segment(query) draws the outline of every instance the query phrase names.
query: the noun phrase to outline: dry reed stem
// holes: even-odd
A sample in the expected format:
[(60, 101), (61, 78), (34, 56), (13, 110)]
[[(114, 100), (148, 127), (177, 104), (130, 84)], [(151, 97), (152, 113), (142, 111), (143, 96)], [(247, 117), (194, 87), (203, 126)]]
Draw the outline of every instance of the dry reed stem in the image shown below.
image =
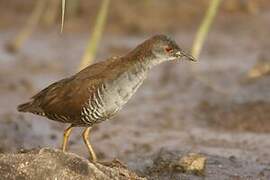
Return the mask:
[(80, 64), (78, 68), (80, 70), (84, 68), (92, 63), (96, 54), (96, 51), (101, 38), (104, 27), (106, 21), (110, 0), (103, 0), (101, 4), (101, 6), (97, 16), (93, 32), (88, 42), (88, 43), (87, 47), (83, 56)]
[(81, 61), (81, 63), (78, 68), (80, 70), (84, 68), (92, 63), (95, 57), (98, 45), (100, 41), (105, 24), (108, 12), (108, 8), (109, 6), (110, 0), (103, 0), (101, 4), (100, 10), (99, 10), (95, 24), (92, 35), (91, 35), (86, 49)]
[[(211, 0), (208, 8), (200, 26), (196, 34), (192, 49), (192, 55), (197, 59), (198, 59), (200, 54), (207, 35), (209, 33), (210, 27), (218, 11), (221, 0)], [(207, 79), (203, 77), (199, 76), (196, 76), (197, 79), (201, 82), (207, 86), (211, 88), (211, 89), (223, 94), (227, 94), (227, 92), (223, 89), (215, 86), (211, 84), (211, 82)], [(198, 74), (194, 64), (192, 67), (191, 65), (191, 69), (194, 75), (196, 75)]]
[(62, 0), (62, 10), (61, 23), (61, 34), (63, 31), (64, 25), (65, 11), (65, 7), (66, 1), (64, 0)]

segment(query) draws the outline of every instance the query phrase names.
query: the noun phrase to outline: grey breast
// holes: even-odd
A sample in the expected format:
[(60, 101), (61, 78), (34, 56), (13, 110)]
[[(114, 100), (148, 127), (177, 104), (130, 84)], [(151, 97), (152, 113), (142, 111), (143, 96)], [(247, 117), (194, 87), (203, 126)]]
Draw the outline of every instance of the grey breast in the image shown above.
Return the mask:
[(105, 97), (105, 83), (101, 84), (100, 85), (100, 86), (95, 87), (95, 91), (90, 91), (90, 96), (86, 103), (83, 106), (81, 112), (81, 119), (85, 125), (86, 124), (91, 125), (106, 119), (106, 117), (103, 112), (104, 112), (105, 108), (104, 95)]
[(147, 72), (144, 70), (136, 66), (127, 71), (121, 73), (112, 80), (105, 81), (103, 84), (96, 88), (96, 90), (93, 94), (89, 101), (87, 106), (82, 109), (82, 120), (86, 123), (91, 125), (102, 121), (108, 119), (117, 113), (136, 91), (143, 82), (146, 77)]

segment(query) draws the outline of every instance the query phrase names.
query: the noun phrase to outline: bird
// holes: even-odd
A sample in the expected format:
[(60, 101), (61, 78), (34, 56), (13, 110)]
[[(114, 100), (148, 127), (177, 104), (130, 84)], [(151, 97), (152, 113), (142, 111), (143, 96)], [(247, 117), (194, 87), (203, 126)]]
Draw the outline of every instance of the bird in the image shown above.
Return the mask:
[(196, 59), (181, 49), (173, 39), (167, 35), (159, 34), (149, 38), (125, 55), (117, 57), (113, 57), (103, 61), (90, 65), (73, 75), (53, 83), (33, 96), (29, 102), (19, 105), (16, 109), (20, 112), (26, 112), (46, 117), (51, 120), (70, 124), (63, 132), (62, 152), (66, 152), (69, 137), (73, 128), (78, 127), (84, 128), (82, 137), (87, 148), (92, 161), (97, 162), (97, 157), (89, 140), (90, 131), (93, 126), (99, 123), (110, 119), (117, 114), (121, 108), (125, 105), (143, 83), (152, 67), (167, 61), (171, 61), (181, 59), (186, 59), (192, 61), (196, 61)]

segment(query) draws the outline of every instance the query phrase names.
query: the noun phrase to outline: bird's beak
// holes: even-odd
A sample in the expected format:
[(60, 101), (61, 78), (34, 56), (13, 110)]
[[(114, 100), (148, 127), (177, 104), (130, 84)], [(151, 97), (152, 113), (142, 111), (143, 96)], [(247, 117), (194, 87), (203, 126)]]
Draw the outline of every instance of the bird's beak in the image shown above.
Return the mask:
[(182, 57), (190, 61), (195, 61), (193, 62), (197, 61), (194, 57), (188, 54), (182, 50), (178, 51), (175, 53), (175, 55), (177, 58), (182, 58)]

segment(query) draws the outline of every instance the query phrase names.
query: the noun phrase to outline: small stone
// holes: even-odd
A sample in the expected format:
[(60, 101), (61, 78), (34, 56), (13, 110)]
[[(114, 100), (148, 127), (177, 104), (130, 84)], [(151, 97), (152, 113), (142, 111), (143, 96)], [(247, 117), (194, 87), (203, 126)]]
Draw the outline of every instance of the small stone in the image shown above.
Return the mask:
[(269, 56), (268, 56), (264, 54), (263, 55), (259, 55), (261, 56), (257, 59), (257, 61), (253, 67), (248, 71), (247, 75), (249, 79), (257, 79), (265, 76), (270, 74), (270, 60)]
[(181, 158), (179, 161), (179, 165), (182, 169), (185, 172), (189, 172), (197, 174), (203, 174), (205, 167), (206, 157), (200, 154), (192, 153), (190, 153), (182, 157)]

